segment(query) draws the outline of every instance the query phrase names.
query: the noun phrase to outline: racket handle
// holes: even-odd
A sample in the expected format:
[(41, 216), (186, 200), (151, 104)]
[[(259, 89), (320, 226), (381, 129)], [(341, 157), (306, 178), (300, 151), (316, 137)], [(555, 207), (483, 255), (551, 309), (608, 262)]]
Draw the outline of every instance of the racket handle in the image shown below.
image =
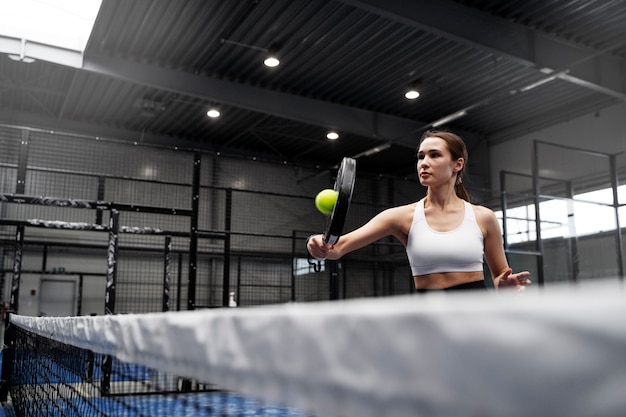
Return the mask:
[(308, 250), (308, 244), (311, 239), (315, 236), (315, 234), (311, 234), (313, 235), (308, 236), (305, 242), (305, 247), (307, 251), (307, 258), (308, 264), (312, 266), (314, 271), (315, 272), (319, 272), (321, 269), (321, 262), (318, 260), (313, 258), (309, 251)]

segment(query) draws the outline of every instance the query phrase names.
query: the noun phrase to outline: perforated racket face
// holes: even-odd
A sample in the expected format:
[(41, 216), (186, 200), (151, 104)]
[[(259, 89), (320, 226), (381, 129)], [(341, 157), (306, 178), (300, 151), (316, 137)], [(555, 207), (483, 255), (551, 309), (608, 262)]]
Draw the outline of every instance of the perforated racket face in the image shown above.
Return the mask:
[(334, 186), (334, 190), (338, 192), (337, 202), (331, 214), (328, 219), (326, 228), (323, 239), (326, 244), (334, 245), (338, 241), (343, 229), (351, 201), (356, 175), (356, 159), (345, 157), (342, 161), (338, 171)]

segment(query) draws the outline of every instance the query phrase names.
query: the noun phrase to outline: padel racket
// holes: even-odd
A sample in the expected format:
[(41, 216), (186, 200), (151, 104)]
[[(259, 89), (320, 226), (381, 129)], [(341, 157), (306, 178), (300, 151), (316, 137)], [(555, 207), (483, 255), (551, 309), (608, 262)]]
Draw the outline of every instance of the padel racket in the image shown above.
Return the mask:
[(340, 237), (347, 217), (349, 207), (351, 202), (356, 176), (356, 160), (348, 157), (344, 157), (340, 165), (334, 185), (334, 190), (338, 192), (337, 201), (332, 212), (328, 218), (325, 230), (323, 234), (323, 239), (324, 243), (331, 245), (336, 244)]
[[(327, 219), (325, 230), (323, 234), (323, 242), (329, 245), (333, 245), (337, 243), (341, 235), (348, 212), (352, 197), (356, 176), (356, 159), (345, 157), (342, 161), (339, 168), (333, 189), (337, 192), (337, 200), (333, 209)], [(308, 263), (312, 265), (315, 272), (321, 271), (321, 264), (319, 260), (314, 260), (309, 253), (308, 259)]]

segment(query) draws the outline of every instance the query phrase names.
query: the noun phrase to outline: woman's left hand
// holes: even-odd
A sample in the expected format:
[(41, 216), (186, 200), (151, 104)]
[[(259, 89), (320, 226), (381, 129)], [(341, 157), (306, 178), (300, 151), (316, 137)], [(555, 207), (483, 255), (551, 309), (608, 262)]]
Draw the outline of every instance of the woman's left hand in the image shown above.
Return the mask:
[(523, 291), (526, 285), (530, 285), (531, 281), (526, 277), (530, 276), (530, 272), (524, 271), (517, 273), (512, 273), (512, 269), (508, 267), (501, 275), (496, 278), (498, 288), (502, 288), (505, 287), (510, 288), (515, 287), (519, 291)]

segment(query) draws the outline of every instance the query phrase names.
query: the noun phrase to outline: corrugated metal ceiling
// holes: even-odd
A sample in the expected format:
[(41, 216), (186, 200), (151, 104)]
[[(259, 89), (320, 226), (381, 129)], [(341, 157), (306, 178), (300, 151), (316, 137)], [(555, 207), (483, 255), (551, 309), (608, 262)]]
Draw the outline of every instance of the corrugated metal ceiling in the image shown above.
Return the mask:
[[(357, 156), (384, 144), (385, 151), (359, 158), (360, 169), (388, 175), (410, 175), (414, 169), (414, 151), (420, 134), (436, 120), (464, 109), (468, 114), (446, 125), (464, 135), (472, 150), (480, 141), (497, 142), (623, 101), (626, 48), (626, 5), (624, 1), (462, 0), (362, 0), (274, 0), (236, 1), (196, 0), (105, 0), (85, 55), (85, 68), (77, 69), (39, 60), (31, 64), (15, 62), (0, 54), (0, 123), (48, 128), (92, 135), (258, 156), (298, 163), (333, 166), (344, 156)], [(261, 65), (263, 50), (277, 47), (283, 64), (271, 70)], [(419, 86), (422, 96), (412, 103), (402, 96), (410, 82)], [(204, 115), (209, 105), (220, 105), (222, 118), (211, 121)], [(343, 137), (332, 144), (324, 136), (328, 128), (338, 129)]]

